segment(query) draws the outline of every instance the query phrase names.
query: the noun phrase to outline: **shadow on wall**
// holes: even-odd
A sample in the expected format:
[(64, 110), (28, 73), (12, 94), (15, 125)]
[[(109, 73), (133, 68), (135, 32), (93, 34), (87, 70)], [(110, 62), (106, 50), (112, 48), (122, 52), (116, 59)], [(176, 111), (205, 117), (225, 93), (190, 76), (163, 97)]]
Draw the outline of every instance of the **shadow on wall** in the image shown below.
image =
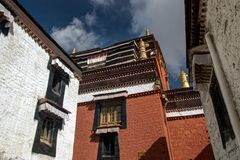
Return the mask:
[(213, 151), (212, 153), (212, 148), (211, 144), (208, 144), (197, 156), (194, 160), (214, 160)]
[(169, 157), (168, 151), (167, 142), (165, 137), (159, 137), (161, 138), (157, 139), (145, 153), (141, 155), (140, 156), (139, 160), (167, 160), (171, 159)]

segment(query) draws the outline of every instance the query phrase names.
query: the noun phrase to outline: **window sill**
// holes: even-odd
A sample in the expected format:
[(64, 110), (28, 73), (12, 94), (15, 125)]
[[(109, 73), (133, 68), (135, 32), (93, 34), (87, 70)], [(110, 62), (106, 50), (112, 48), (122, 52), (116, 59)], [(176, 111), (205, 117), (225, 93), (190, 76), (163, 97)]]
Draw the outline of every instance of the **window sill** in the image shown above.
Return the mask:
[(40, 139), (40, 141), (41, 143), (50, 147), (52, 147), (52, 144), (47, 141), (49, 140)]
[(119, 133), (119, 127), (117, 126), (112, 126), (114, 127), (109, 127), (105, 128), (107, 127), (103, 128), (98, 128), (95, 132), (95, 134), (99, 134), (110, 133)]
[(121, 127), (121, 124), (108, 124), (104, 125), (101, 125), (98, 127), (99, 129), (104, 128), (119, 127)]

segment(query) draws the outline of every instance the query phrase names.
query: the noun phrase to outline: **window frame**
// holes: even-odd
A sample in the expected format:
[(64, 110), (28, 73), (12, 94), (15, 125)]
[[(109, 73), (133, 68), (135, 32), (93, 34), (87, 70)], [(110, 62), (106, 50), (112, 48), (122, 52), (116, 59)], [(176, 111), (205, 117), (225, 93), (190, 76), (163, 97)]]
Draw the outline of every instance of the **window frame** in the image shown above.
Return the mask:
[(53, 119), (48, 117), (46, 117), (46, 118), (42, 120), (42, 125), (40, 133), (40, 142), (43, 143), (48, 144), (46, 145), (52, 146), (53, 135), (54, 131), (55, 123)]
[[(64, 106), (63, 105), (65, 90), (66, 85), (70, 84), (69, 83), (69, 76), (64, 75), (59, 72), (58, 70), (51, 66), (50, 68), (50, 72), (48, 84), (46, 96), (46, 98), (50, 100), (56, 104), (60, 107)], [(59, 88), (59, 92), (55, 91), (53, 88), (53, 83), (55, 82), (54, 78), (59, 78), (60, 80)]]
[[(122, 115), (121, 114), (121, 110), (122, 102), (120, 101), (116, 101), (120, 104), (115, 104), (114, 105), (115, 101), (107, 101), (109, 102), (101, 103), (100, 116), (100, 123), (99, 127), (101, 128), (102, 127), (121, 126), (121, 115), (119, 118), (118, 114)], [(107, 120), (106, 121), (106, 122), (103, 121)], [(113, 117), (113, 121), (112, 119)]]
[(224, 150), (226, 147), (226, 141), (227, 143), (230, 139), (234, 139), (235, 137), (235, 135), (233, 131), (229, 116), (222, 94), (217, 78), (214, 71), (213, 70), (211, 83), (210, 85), (209, 92), (211, 97), (215, 115), (217, 120), (219, 131), (220, 133), (223, 146)]
[[(43, 111), (39, 112), (39, 114), (35, 115), (35, 118), (38, 119), (38, 125), (36, 131), (35, 137), (33, 145), (32, 152), (37, 153), (38, 153), (54, 157), (56, 156), (56, 150), (57, 140), (58, 130), (63, 128), (62, 127), (63, 123), (63, 119), (57, 117), (47, 112)], [(51, 134), (51, 142), (48, 142), (41, 139), (41, 136), (44, 123), (47, 119), (47, 121), (52, 121), (53, 127), (52, 125)]]
[[(118, 138), (118, 134), (116, 133), (107, 133), (105, 134), (100, 134), (99, 143), (98, 154), (98, 158), (96, 159), (101, 160), (119, 160), (120, 158), (119, 143)], [(110, 152), (108, 153), (107, 154), (106, 147), (106, 142), (108, 142), (109, 146), (109, 148)]]
[[(106, 127), (120, 127), (122, 129), (126, 129), (127, 127), (127, 120), (126, 103), (126, 97), (117, 97), (119, 98), (115, 98), (104, 100), (100, 100), (96, 101), (95, 112), (93, 124), (93, 126), (92, 130), (95, 131), (99, 128)], [(104, 126), (99, 125), (102, 123), (100, 123), (101, 117), (101, 106), (104, 101), (107, 101), (115, 103), (113, 102), (116, 101), (121, 101), (121, 117), (120, 115), (121, 119), (121, 122), (119, 124)]]

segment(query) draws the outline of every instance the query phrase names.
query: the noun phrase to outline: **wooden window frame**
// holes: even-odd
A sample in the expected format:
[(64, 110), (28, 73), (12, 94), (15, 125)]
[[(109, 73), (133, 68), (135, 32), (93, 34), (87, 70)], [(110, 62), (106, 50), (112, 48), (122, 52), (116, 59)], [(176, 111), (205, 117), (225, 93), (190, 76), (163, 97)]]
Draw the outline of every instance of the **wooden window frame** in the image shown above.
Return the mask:
[[(50, 73), (48, 85), (46, 96), (47, 99), (50, 100), (56, 104), (60, 107), (64, 106), (63, 105), (64, 96), (65, 92), (65, 88), (69, 83), (69, 76), (66, 76), (60, 73), (59, 71), (52, 67), (50, 67)], [(60, 88), (59, 88), (57, 92), (54, 88), (53, 89), (55, 81), (58, 81), (59, 84), (58, 84)]]
[[(116, 133), (107, 133), (105, 134), (101, 134), (100, 137), (98, 152), (98, 156), (97, 160), (119, 160), (120, 158), (119, 149), (118, 134)], [(106, 145), (110, 145), (108, 147), (110, 148), (106, 149)], [(105, 143), (107, 142), (108, 144)]]
[(116, 102), (120, 104), (114, 104), (115, 101), (110, 101), (112, 102), (102, 103), (101, 103), (100, 120), (100, 124), (99, 126), (100, 128), (105, 127), (117, 126), (121, 126), (121, 115), (119, 118), (118, 114), (122, 115), (121, 114), (121, 108), (122, 104), (118, 101)]
[(9, 24), (9, 21), (8, 20), (1, 17), (0, 16), (0, 20), (1, 18), (4, 19), (0, 21), (0, 35), (1, 33), (4, 34), (6, 36), (7, 36), (10, 30), (10, 28), (9, 27), (5, 27), (8, 22)]
[(210, 88), (210, 93), (216, 117), (220, 133), (223, 146), (223, 148), (226, 148), (226, 142), (230, 140), (235, 138), (235, 134), (234, 134), (227, 110), (226, 105), (223, 98), (218, 81), (215, 75), (214, 71), (213, 71), (211, 83)]
[[(51, 114), (47, 112), (43, 111), (42, 111), (37, 114), (35, 114), (35, 119), (39, 120), (38, 121), (38, 125), (36, 131), (35, 137), (33, 145), (32, 152), (37, 153), (38, 153), (54, 157), (56, 156), (56, 150), (57, 140), (58, 130), (63, 128), (62, 127), (63, 123), (63, 119), (62, 119)], [(43, 126), (45, 125), (44, 122), (46, 123), (48, 121), (52, 123), (51, 129), (47, 132), (51, 134), (52, 135), (46, 136), (44, 136), (45, 132), (44, 129), (47, 129)]]
[[(126, 129), (127, 127), (127, 120), (126, 103), (126, 97), (117, 97), (119, 98), (115, 98), (106, 100), (102, 100), (96, 101), (95, 113), (94, 117), (93, 126), (92, 130), (95, 131), (99, 128), (114, 127), (118, 127), (122, 129)], [(102, 106), (106, 106), (103, 104), (112, 103), (114, 104), (114, 102), (119, 102), (116, 104), (121, 104), (121, 106), (119, 106), (120, 114), (119, 116), (118, 114), (120, 120), (115, 121), (115, 123), (110, 123), (102, 124), (103, 121), (101, 117), (103, 117), (102, 113), (101, 112)], [(107, 116), (110, 117), (112, 116)], [(115, 114), (114, 116), (116, 116)]]
[(49, 118), (45, 118), (42, 123), (41, 131), (40, 136), (40, 141), (41, 143), (45, 143), (47, 145), (52, 146), (53, 133), (54, 131), (55, 123), (53, 119)]

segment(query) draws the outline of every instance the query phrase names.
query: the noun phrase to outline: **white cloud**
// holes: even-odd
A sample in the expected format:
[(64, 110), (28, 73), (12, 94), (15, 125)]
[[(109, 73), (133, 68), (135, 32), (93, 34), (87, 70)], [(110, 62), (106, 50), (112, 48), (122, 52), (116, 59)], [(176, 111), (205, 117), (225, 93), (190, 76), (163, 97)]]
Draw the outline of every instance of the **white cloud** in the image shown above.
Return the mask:
[(132, 32), (142, 34), (145, 28), (149, 28), (153, 32), (156, 39), (158, 40), (168, 67), (168, 73), (178, 75), (180, 68), (186, 66), (185, 57), (186, 52), (185, 51), (185, 32), (184, 25), (185, 27), (184, 10), (184, 0), (130, 0), (131, 6), (131, 10), (133, 18), (132, 25)]
[(73, 48), (77, 48), (78, 52), (80, 50), (84, 50), (96, 47), (100, 44), (98, 42), (99, 38), (100, 37), (93, 32), (87, 32), (84, 27), (83, 23), (77, 18), (73, 18), (73, 19), (67, 26), (63, 27), (54, 27), (53, 26), (51, 35), (66, 51), (70, 52)]
[(114, 0), (89, 0), (95, 5), (97, 5), (105, 7), (112, 5), (114, 2)]
[(91, 12), (93, 13), (87, 13), (85, 16), (85, 21), (87, 25), (91, 27), (92, 26), (96, 24), (96, 20), (97, 18), (95, 12)]

